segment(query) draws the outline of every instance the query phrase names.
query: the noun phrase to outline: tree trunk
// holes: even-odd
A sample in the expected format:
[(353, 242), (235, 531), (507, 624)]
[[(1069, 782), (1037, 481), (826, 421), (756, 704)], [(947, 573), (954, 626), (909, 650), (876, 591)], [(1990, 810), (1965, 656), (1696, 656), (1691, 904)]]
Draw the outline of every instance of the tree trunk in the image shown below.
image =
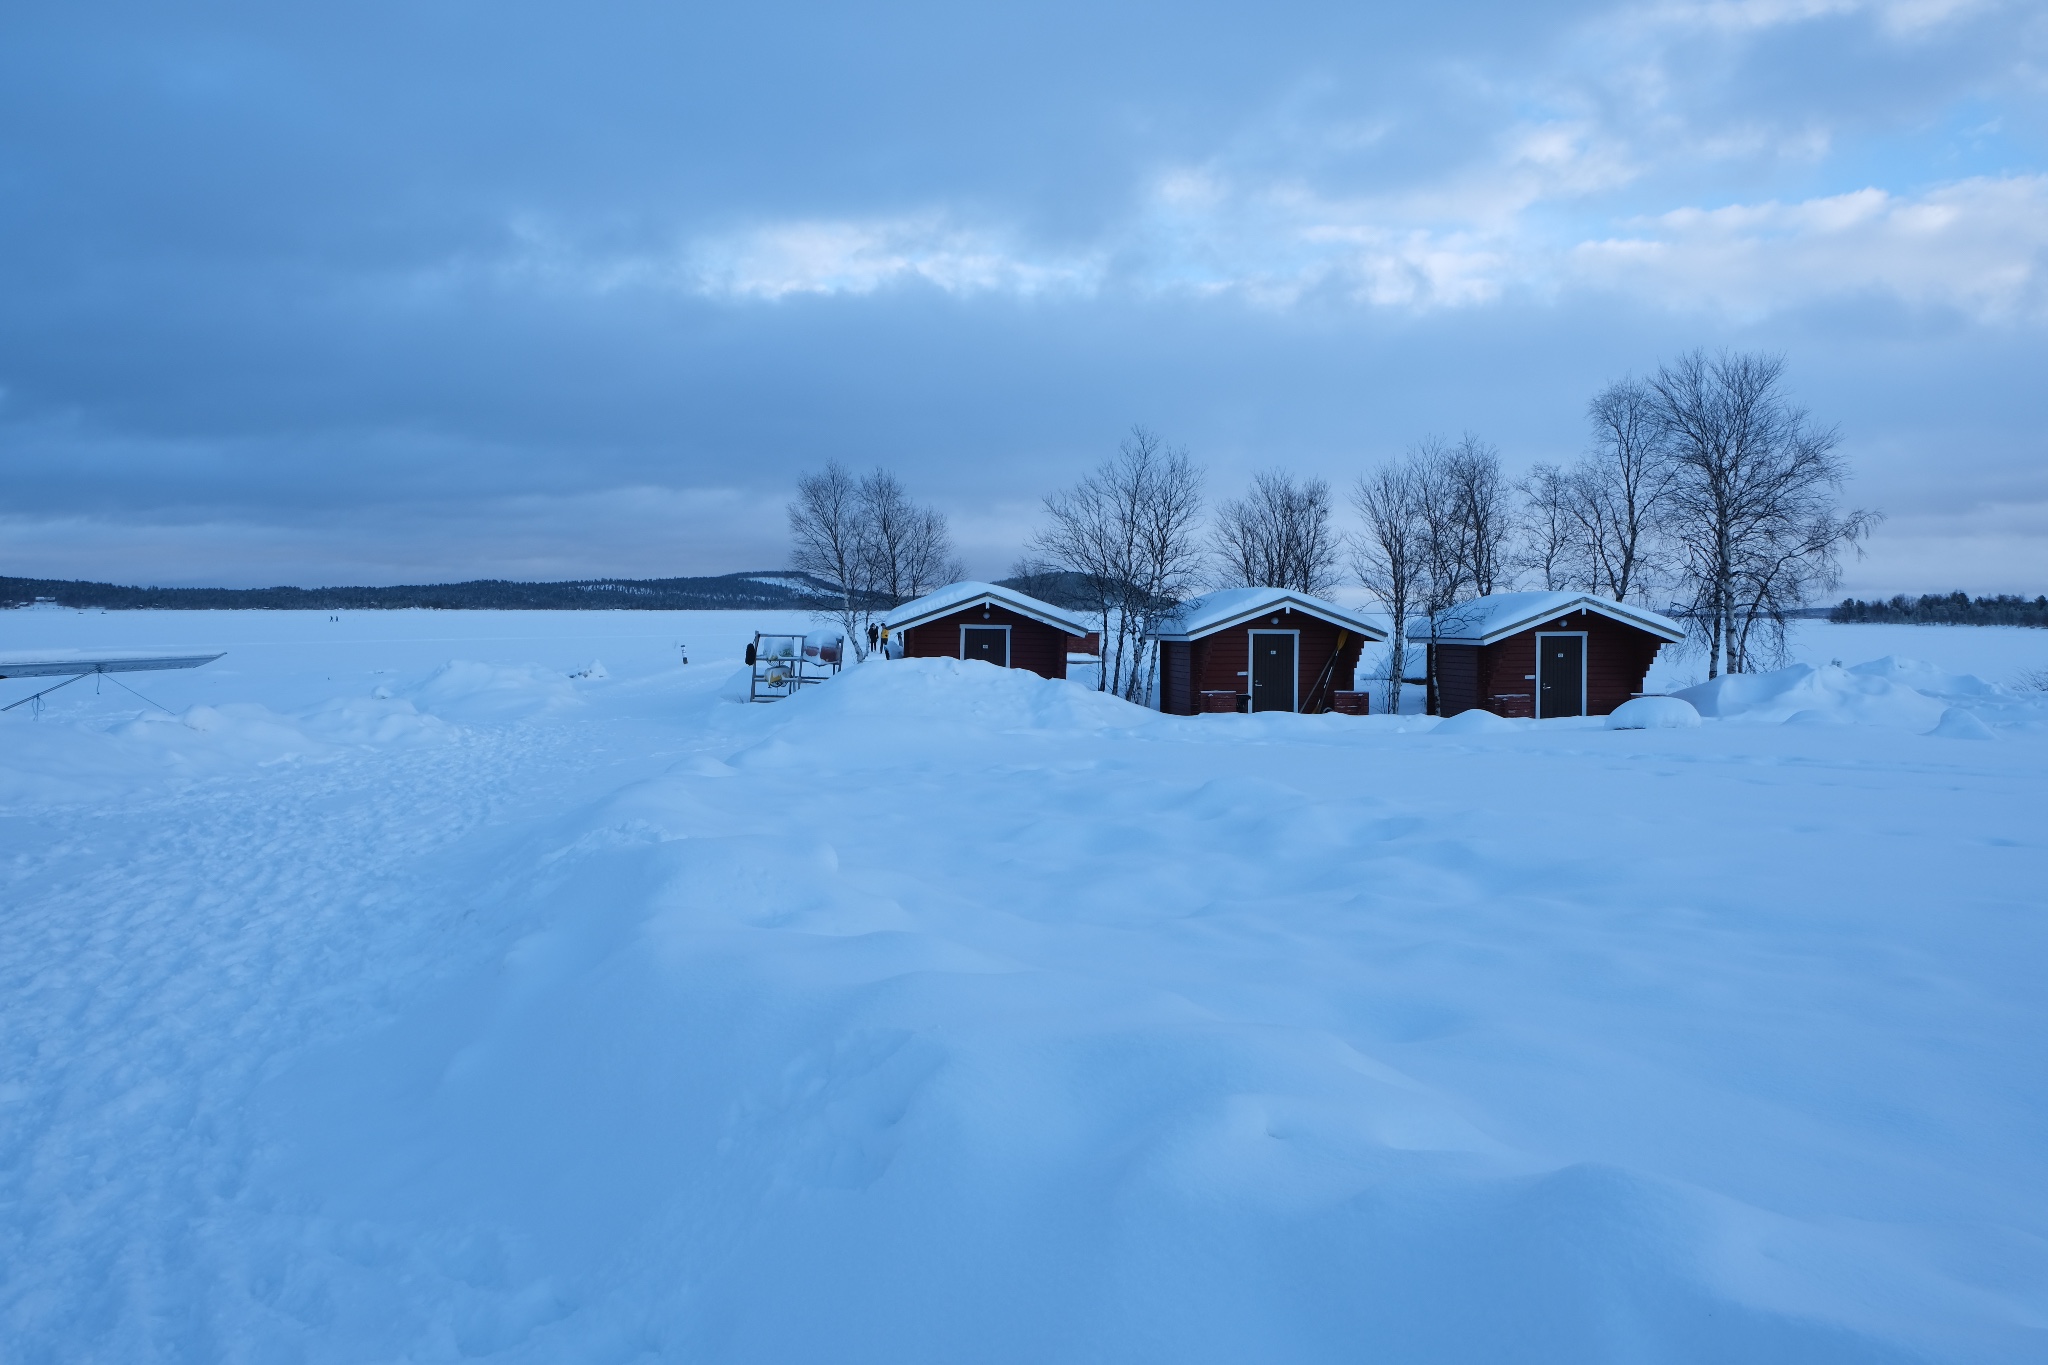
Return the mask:
[(1384, 706), (1386, 713), (1394, 715), (1400, 714), (1400, 706), (1406, 670), (1405, 665), (1406, 641), (1405, 630), (1397, 625), (1392, 634), (1388, 684)]
[(1098, 691), (1107, 691), (1109, 686), (1108, 677), (1108, 666), (1110, 650), (1110, 610), (1105, 604), (1101, 610), (1101, 630), (1098, 636)]

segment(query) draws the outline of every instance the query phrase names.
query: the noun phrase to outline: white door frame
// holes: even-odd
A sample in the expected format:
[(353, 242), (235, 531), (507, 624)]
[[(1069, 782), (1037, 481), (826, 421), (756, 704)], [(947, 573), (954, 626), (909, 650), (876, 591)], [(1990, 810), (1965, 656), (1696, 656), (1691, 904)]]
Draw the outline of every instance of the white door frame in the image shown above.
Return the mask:
[(1543, 693), (1542, 672), (1543, 668), (1542, 643), (1545, 638), (1558, 637), (1577, 637), (1581, 643), (1580, 680), (1580, 717), (1586, 716), (1588, 711), (1589, 631), (1538, 631), (1536, 635), (1536, 683), (1532, 709), (1537, 718), (1542, 718), (1541, 705)]
[(957, 657), (965, 661), (968, 657), (965, 651), (965, 632), (970, 628), (980, 630), (1002, 630), (1005, 635), (1005, 659), (1002, 667), (1012, 667), (1013, 641), (1011, 634), (1012, 626), (1005, 623), (963, 623), (959, 628), (960, 632)]
[[(1299, 644), (1300, 630), (1274, 627), (1261, 628), (1253, 627), (1248, 630), (1248, 663), (1246, 693), (1248, 699), (1254, 697), (1253, 682), (1256, 671), (1256, 637), (1263, 634), (1293, 636), (1293, 667), (1291, 675), (1292, 694), (1289, 711), (1298, 713), (1300, 697), (1300, 678), (1301, 660)], [(1255, 703), (1248, 700), (1248, 711), (1255, 708)]]

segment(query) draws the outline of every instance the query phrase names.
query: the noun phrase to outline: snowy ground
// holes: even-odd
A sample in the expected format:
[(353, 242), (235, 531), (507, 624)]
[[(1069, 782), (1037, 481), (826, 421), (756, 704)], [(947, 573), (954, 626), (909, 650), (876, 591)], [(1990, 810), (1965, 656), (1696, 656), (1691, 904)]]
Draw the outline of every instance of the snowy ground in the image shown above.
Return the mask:
[(2036, 1361), (2048, 1356), (2048, 701), (1995, 686), (2048, 663), (2048, 632), (1808, 625), (1798, 647), (1813, 664), (1911, 655), (1933, 665), (1799, 671), (1705, 694), (1699, 729), (1616, 732), (1569, 720), (1435, 734), (1421, 718), (1157, 717), (1069, 686), (943, 661), (865, 667), (794, 702), (749, 708), (724, 699), (741, 642), (773, 616), (617, 613), (101, 614), (0, 612), (0, 655), (54, 647), (225, 646), (210, 669), (126, 679), (158, 704), (82, 682), (0, 726), (0, 1360), (351, 1361)]

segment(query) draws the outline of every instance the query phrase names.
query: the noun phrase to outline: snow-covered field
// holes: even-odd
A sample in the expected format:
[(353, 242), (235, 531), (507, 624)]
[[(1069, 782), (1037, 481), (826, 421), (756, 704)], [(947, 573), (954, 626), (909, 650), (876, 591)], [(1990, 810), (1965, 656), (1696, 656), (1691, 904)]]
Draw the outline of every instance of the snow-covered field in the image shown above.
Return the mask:
[(1621, 732), (1578, 721), (1447, 727), (1423, 718), (1160, 717), (1067, 685), (945, 660), (865, 666), (792, 702), (751, 708), (726, 699), (743, 640), (790, 617), (631, 613), (100, 614), (0, 612), (0, 655), (92, 646), (228, 648), (208, 669), (124, 679), (152, 701), (86, 681), (0, 718), (0, 1361), (1425, 1362), (2034, 1362), (2048, 1351), (2048, 699), (2000, 686), (2048, 662), (2048, 632), (1807, 625), (1802, 659), (1926, 661), (1797, 671), (1700, 692), (1701, 727)]

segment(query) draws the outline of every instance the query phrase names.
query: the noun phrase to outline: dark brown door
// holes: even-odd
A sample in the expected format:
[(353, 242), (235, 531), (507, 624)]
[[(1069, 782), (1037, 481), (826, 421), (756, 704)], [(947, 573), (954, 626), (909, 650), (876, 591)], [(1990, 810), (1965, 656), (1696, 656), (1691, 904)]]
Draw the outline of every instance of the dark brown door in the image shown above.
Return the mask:
[(1252, 655), (1251, 711), (1294, 711), (1296, 704), (1296, 636), (1291, 633), (1252, 633)]
[(979, 659), (1001, 667), (1008, 667), (1008, 651), (1009, 633), (1007, 629), (995, 627), (966, 627), (963, 631), (963, 657), (970, 659)]
[(1585, 637), (1574, 635), (1538, 636), (1538, 718), (1577, 716), (1584, 714)]

